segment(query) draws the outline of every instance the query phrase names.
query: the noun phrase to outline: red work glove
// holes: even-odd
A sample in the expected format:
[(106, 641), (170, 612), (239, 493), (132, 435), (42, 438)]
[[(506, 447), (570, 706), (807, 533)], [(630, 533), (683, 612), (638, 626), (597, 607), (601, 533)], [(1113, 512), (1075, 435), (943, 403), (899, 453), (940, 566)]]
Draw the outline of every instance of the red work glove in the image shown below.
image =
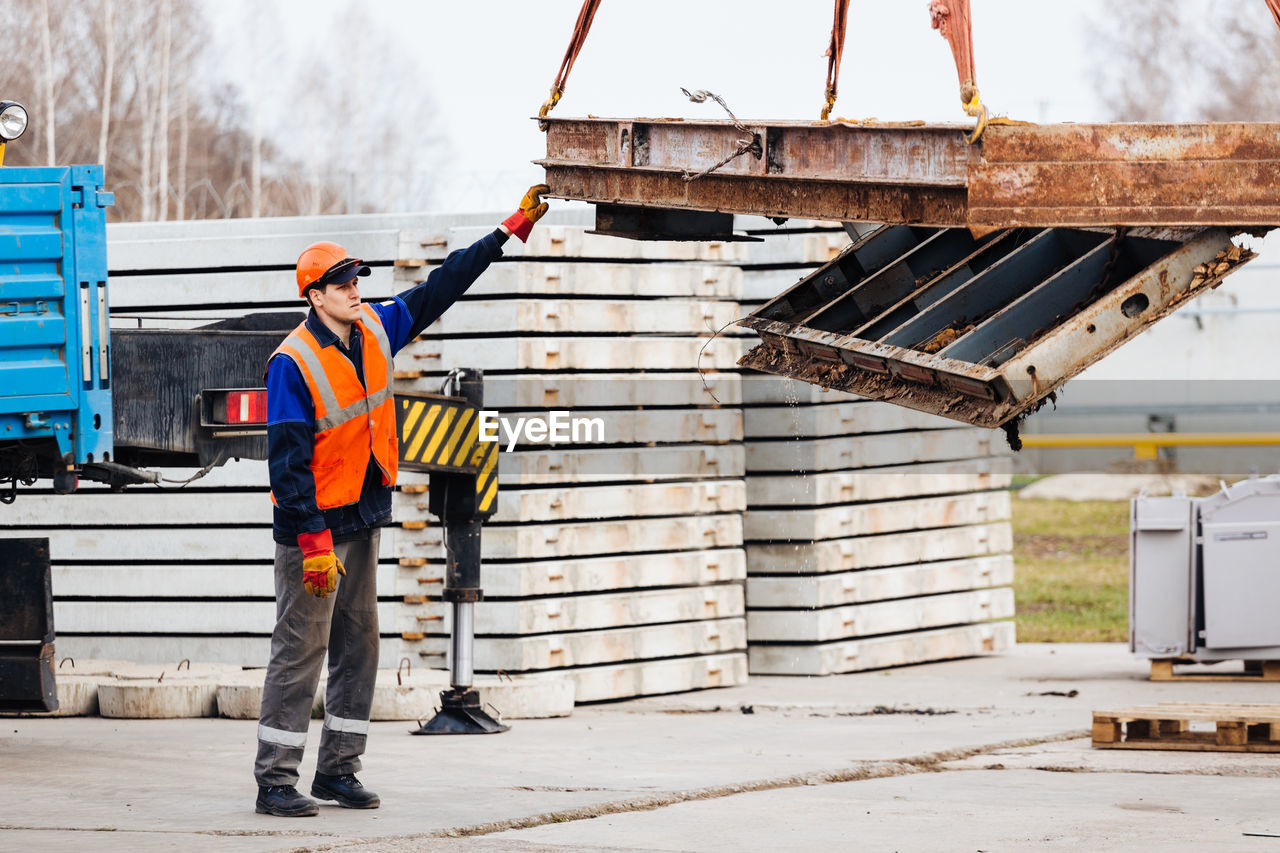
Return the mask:
[(303, 553), (303, 584), (306, 592), (319, 598), (325, 598), (336, 589), (338, 573), (346, 574), (345, 569), (334, 553), (331, 532), (326, 529), (317, 533), (302, 533), (297, 536), (299, 546)]
[(519, 238), (522, 242), (526, 242), (533, 226), (548, 210), (548, 204), (540, 201), (540, 195), (545, 192), (549, 192), (550, 187), (544, 183), (530, 187), (520, 203), (520, 209), (509, 217), (502, 223), (511, 234)]

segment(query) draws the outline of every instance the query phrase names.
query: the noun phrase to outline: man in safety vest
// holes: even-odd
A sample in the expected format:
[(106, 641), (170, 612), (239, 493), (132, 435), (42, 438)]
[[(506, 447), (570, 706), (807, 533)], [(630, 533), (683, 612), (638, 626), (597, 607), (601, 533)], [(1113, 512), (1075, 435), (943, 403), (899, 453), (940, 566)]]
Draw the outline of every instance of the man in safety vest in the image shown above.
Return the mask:
[(255, 776), (259, 787), (256, 812), (282, 816), (311, 816), (319, 813), (318, 804), (295, 789), (326, 648), (330, 665), (313, 796), (350, 808), (378, 808), (381, 799), (356, 779), (365, 747), (379, 653), (376, 584), (380, 529), (389, 523), (397, 468), (397, 431), (392, 389), (392, 356), (445, 312), (502, 252), (502, 246), (512, 233), (524, 241), (547, 207), (539, 198), (545, 184), (530, 188), (517, 211), (494, 232), (452, 254), (417, 287), (380, 304), (361, 304), (357, 281), (371, 270), (335, 243), (318, 242), (304, 249), (295, 268), (299, 295), (310, 303), (309, 315), (272, 354), (267, 365), (268, 453), (274, 512), (276, 619), (261, 708)]

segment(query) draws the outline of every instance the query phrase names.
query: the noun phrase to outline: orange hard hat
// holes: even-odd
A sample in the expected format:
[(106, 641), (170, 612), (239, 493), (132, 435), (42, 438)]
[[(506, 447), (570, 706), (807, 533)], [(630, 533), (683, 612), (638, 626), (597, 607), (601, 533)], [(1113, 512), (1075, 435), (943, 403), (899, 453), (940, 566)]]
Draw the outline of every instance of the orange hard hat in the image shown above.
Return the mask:
[(306, 291), (311, 285), (347, 282), (357, 276), (369, 276), (370, 270), (361, 259), (349, 257), (344, 247), (332, 242), (321, 241), (312, 244), (303, 251), (297, 260), (296, 273), (299, 296), (304, 297)]

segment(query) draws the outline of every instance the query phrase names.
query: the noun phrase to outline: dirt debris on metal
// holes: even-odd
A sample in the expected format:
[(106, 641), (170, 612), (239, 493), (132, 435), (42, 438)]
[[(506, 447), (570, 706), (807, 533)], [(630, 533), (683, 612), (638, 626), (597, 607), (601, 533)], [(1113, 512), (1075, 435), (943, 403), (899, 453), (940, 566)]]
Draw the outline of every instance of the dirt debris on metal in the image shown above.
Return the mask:
[(1211, 278), (1218, 278), (1219, 282), (1234, 266), (1248, 261), (1257, 256), (1256, 252), (1234, 244), (1230, 249), (1218, 253), (1212, 261), (1198, 265), (1193, 270), (1193, 286), (1196, 286)]
[(856, 369), (842, 363), (834, 363), (793, 355), (778, 347), (763, 342), (745, 354), (737, 363), (741, 366), (819, 386), (827, 390), (838, 391), (888, 402), (979, 426), (994, 428), (1000, 424), (992, 421), (993, 409), (988, 401), (971, 398), (965, 395), (903, 381), (891, 376)]
[(930, 354), (935, 354), (965, 334), (975, 329), (975, 324), (961, 321), (942, 330), (915, 349)]

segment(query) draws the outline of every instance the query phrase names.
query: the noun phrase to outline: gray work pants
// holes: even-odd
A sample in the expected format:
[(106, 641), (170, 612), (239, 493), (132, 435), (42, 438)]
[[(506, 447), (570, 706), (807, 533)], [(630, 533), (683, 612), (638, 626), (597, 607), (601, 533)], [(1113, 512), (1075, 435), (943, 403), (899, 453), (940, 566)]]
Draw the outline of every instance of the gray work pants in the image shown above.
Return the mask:
[(336, 592), (323, 599), (307, 594), (302, 583), (302, 553), (298, 547), (276, 544), (275, 579), (277, 614), (261, 707), (255, 775), (259, 786), (296, 785), (299, 778), (298, 768), (304, 752), (311, 711), (325, 655), (329, 652), (329, 672), (317, 771), (331, 776), (359, 772), (365, 748), (379, 653), (376, 582), (380, 529), (374, 528), (367, 540), (337, 543), (334, 551), (343, 564), (347, 575), (339, 575)]

